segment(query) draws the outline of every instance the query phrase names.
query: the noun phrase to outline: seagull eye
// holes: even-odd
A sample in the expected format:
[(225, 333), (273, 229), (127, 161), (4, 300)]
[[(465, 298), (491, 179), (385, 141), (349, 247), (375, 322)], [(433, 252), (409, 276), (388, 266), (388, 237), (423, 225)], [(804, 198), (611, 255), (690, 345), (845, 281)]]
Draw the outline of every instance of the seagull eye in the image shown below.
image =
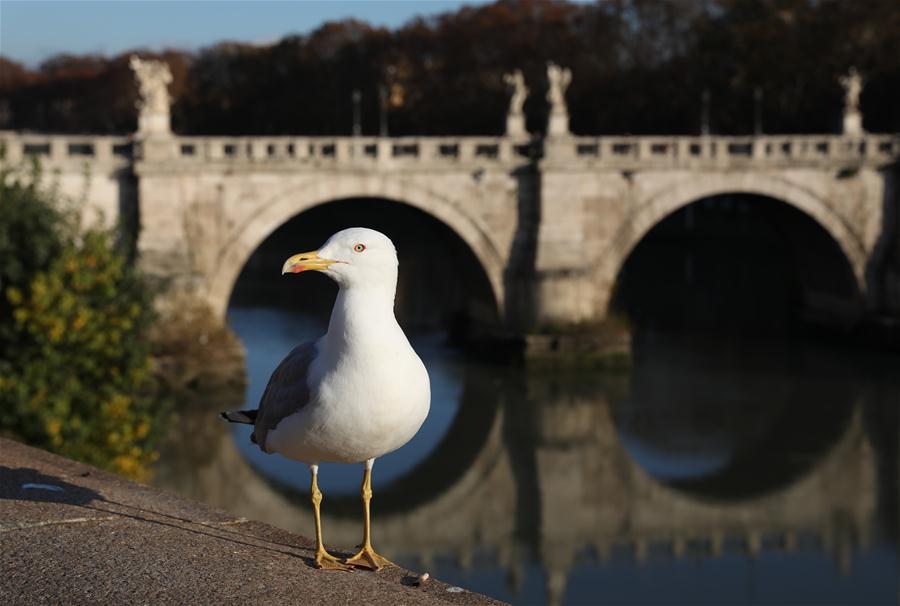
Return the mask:
[(366, 249), (365, 245), (361, 244), (356, 244), (353, 248), (354, 251), (360, 253), (358, 252), (362, 252)]

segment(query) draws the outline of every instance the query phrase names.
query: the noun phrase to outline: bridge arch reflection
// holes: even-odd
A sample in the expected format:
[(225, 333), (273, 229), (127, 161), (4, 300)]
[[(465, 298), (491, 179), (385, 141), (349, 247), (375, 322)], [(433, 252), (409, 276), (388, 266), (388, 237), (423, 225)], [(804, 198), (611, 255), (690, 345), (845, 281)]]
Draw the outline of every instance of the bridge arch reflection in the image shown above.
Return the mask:
[[(379, 518), (402, 517), (428, 504), (438, 497), (470, 483), (465, 477), (474, 470), (484, 470), (493, 464), (503, 446), (498, 434), (503, 423), (498, 399), (497, 385), (483, 377), (466, 381), (460, 399), (459, 407), (451, 425), (435, 446), (417, 461), (413, 467), (401, 475), (386, 481), (378, 481), (378, 471), (376, 463), (375, 479), (376, 505)], [(358, 524), (360, 511), (358, 489), (350, 493), (326, 494), (329, 519), (348, 519), (351, 525)], [(309, 498), (307, 489), (297, 490), (279, 483), (261, 474), (272, 487), (294, 503), (305, 504)], [(299, 474), (305, 475), (301, 465), (297, 463)], [(358, 470), (361, 478), (361, 466)]]
[[(630, 379), (630, 396), (617, 401), (613, 411), (620, 440), (632, 459), (658, 482), (694, 498), (724, 503), (763, 497), (796, 483), (812, 471), (838, 442), (850, 423), (860, 397), (832, 356), (812, 347), (791, 346), (778, 348), (759, 344), (730, 344), (722, 340), (694, 341), (693, 347), (684, 347), (680, 339), (655, 335), (652, 355), (643, 354)], [(803, 457), (785, 457), (785, 453), (802, 451)]]
[[(634, 458), (623, 438), (631, 422), (624, 400), (644, 397), (626, 378), (537, 376), (492, 368), (465, 374), (464, 403), (450, 433), (414, 470), (375, 491), (375, 539), (386, 554), (430, 568), (435, 558), (452, 557), (464, 567), (478, 553), (488, 553), (514, 580), (529, 560), (538, 559), (547, 580), (548, 602), (558, 601), (570, 571), (590, 553), (602, 561), (624, 550), (639, 561), (662, 549), (673, 557), (712, 558), (734, 551), (752, 554), (764, 549), (794, 550), (810, 539), (842, 559), (868, 536), (878, 505), (878, 469), (862, 420), (859, 394), (850, 393), (850, 399), (833, 398), (838, 403), (831, 430), (818, 433), (822, 448), (813, 452), (801, 471), (759, 488), (728, 493), (726, 498), (701, 486), (676, 486), (658, 480)], [(186, 435), (173, 435), (160, 470), (159, 483), (239, 514), (309, 535), (313, 519), (306, 494), (282, 490), (253, 469), (242, 456), (225, 426), (209, 422), (209, 411), (196, 412), (204, 422), (181, 421)], [(334, 498), (327, 494), (323, 513), (328, 543), (347, 549), (356, 544), (360, 531), (359, 506), (356, 496)], [(785, 386), (779, 393), (806, 398), (811, 394)], [(203, 443), (193, 455), (173, 451)], [(771, 426), (777, 434), (785, 429), (777, 423), (762, 426), (763, 435)], [(787, 462), (774, 456), (765, 463), (783, 465)], [(718, 475), (713, 483), (729, 483), (727, 475)], [(675, 432), (685, 429), (676, 423), (668, 426)], [(819, 411), (806, 408), (802, 413), (814, 415)]]

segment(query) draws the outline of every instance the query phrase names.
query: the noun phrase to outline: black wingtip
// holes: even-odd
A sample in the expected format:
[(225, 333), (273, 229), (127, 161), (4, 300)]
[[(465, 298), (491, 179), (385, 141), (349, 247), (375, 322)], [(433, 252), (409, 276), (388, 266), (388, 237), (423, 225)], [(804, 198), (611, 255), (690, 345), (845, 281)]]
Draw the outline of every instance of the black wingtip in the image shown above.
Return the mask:
[(255, 424), (258, 411), (256, 410), (245, 410), (241, 411), (231, 411), (221, 412), (220, 416), (227, 421), (231, 423), (251, 424)]

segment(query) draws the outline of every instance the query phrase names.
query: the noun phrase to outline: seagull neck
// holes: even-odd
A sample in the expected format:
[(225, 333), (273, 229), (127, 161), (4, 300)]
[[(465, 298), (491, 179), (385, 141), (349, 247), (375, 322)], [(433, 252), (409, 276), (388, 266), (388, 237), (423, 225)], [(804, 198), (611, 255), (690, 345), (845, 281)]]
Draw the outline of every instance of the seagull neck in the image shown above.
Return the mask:
[(329, 345), (339, 346), (352, 342), (359, 345), (368, 341), (380, 342), (387, 331), (392, 331), (398, 326), (394, 314), (394, 290), (371, 287), (342, 287), (339, 291), (331, 315), (327, 336)]

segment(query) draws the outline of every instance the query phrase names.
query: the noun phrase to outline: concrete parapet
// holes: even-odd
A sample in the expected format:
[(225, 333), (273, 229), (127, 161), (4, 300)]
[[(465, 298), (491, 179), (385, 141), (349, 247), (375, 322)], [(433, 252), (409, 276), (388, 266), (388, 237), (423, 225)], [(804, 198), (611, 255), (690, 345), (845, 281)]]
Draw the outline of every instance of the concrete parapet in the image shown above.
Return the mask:
[(273, 604), (317, 603), (416, 604), (500, 604), (488, 598), (468, 591), (448, 591), (449, 586), (434, 579), (419, 587), (412, 586), (413, 572), (393, 567), (377, 573), (360, 572), (337, 574), (312, 568), (315, 543), (307, 538), (196, 503), (0, 437), (0, 535), (2, 539), (0, 590), (4, 604), (65, 603), (166, 604), (200, 604), (258, 602)]

